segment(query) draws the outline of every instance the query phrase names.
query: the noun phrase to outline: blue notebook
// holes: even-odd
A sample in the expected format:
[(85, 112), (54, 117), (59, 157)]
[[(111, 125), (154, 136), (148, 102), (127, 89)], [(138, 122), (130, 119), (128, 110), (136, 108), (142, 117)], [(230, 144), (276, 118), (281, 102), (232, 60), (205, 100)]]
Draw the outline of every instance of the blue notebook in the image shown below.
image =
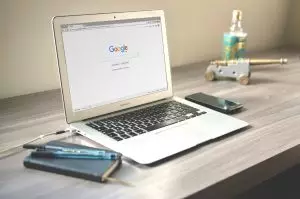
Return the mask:
[[(121, 153), (116, 160), (107, 160), (85, 159), (73, 159), (51, 158), (35, 157), (29, 156), (25, 157), (23, 162), (24, 166), (28, 168), (41, 170), (74, 177), (100, 182), (104, 182), (109, 179), (109, 176), (119, 168), (122, 162), (121, 157)], [(86, 146), (69, 143), (57, 141), (52, 141), (47, 143), (47, 145), (72, 148), (85, 149), (95, 149)]]

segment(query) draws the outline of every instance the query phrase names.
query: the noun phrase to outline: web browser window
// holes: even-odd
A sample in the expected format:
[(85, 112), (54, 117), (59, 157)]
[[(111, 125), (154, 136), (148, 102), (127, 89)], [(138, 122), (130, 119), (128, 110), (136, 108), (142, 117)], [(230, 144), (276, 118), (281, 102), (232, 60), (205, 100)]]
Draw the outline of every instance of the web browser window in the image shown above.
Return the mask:
[(161, 24), (160, 17), (155, 18), (127, 20), (118, 21), (85, 23), (81, 24), (68, 24), (62, 25), (62, 33), (68, 76), (73, 111), (79, 111), (120, 101), (153, 93), (167, 90), (167, 81)]

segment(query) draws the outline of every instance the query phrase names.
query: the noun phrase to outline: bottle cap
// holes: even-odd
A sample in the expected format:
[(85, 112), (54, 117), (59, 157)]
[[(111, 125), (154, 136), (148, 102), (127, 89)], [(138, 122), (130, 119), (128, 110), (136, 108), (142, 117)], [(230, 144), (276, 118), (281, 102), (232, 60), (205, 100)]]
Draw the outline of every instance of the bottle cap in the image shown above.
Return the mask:
[(235, 21), (241, 21), (242, 19), (242, 11), (240, 10), (233, 10), (232, 16), (232, 20)]

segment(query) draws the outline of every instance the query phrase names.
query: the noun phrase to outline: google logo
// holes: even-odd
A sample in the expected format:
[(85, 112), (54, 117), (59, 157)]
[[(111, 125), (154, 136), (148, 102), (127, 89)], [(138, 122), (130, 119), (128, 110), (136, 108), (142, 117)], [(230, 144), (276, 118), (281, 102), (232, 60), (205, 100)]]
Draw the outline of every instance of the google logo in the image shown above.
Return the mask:
[(114, 45), (109, 46), (109, 51), (112, 52), (122, 52), (123, 53), (128, 51), (128, 46), (127, 46), (123, 44), (122, 46), (112, 46)]

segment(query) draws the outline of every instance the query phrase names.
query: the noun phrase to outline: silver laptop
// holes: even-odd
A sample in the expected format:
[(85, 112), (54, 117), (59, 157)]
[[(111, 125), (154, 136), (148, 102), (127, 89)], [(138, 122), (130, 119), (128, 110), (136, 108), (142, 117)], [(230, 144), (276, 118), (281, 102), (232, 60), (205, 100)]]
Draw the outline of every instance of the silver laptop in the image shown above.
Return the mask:
[(53, 26), (66, 120), (71, 127), (79, 130), (82, 135), (113, 150), (121, 153), (125, 156), (141, 164), (149, 164), (215, 138), (249, 125), (245, 122), (173, 96), (171, 76), (164, 11), (151, 11), (70, 16), (61, 16), (53, 18)]

